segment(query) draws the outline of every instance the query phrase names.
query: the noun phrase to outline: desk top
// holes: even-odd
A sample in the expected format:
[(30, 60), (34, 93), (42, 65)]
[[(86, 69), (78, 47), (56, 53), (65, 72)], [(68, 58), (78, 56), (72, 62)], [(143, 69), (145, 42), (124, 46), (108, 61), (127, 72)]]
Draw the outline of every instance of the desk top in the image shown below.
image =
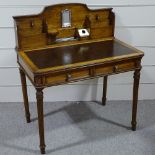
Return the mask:
[(117, 58), (117, 59), (126, 57), (127, 58), (131, 58), (141, 56), (143, 55), (143, 53), (132, 47), (130, 47), (123, 43), (117, 40), (106, 40), (108, 41), (103, 41), (87, 43), (78, 44), (74, 45), (57, 47), (46, 49), (22, 52), (20, 53), (26, 55), (27, 59), (39, 70), (48, 70), (58, 68), (66, 68), (75, 64), (77, 65), (80, 64), (84, 65), (89, 64), (93, 64), (97, 62), (101, 62), (114, 59)]

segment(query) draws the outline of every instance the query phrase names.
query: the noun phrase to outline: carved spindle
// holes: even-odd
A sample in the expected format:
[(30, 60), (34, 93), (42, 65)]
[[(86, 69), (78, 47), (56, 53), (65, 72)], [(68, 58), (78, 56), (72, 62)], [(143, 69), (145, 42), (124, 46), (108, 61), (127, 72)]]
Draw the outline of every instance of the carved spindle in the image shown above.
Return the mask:
[(91, 22), (89, 15), (88, 17), (87, 15), (84, 22), (84, 26), (83, 24), (84, 28), (90, 28)]
[(46, 20), (44, 18), (42, 21), (42, 33), (47, 33), (47, 28), (48, 30), (47, 26), (48, 28)]
[(97, 22), (98, 21), (99, 21), (100, 18), (99, 15), (96, 14), (95, 18)]

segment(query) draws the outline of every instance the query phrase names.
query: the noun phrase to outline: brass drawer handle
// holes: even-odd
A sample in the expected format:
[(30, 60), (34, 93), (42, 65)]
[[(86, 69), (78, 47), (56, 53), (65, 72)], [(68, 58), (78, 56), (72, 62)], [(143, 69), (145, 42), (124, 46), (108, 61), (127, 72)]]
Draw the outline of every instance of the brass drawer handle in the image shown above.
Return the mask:
[(67, 81), (71, 80), (72, 76), (72, 75), (68, 73), (66, 76), (66, 81)]

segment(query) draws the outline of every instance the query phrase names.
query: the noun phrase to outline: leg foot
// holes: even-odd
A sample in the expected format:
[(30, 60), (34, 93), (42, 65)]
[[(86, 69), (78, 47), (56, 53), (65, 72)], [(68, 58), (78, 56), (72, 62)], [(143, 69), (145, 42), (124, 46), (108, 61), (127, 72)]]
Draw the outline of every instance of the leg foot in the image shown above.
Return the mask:
[(26, 114), (26, 119), (27, 123), (30, 123), (31, 122), (30, 115), (31, 114), (27, 115)]
[(40, 147), (40, 150), (41, 154), (46, 154), (45, 147), (46, 146), (42, 147), (44, 146)]
[(132, 126), (132, 131), (136, 131), (136, 124), (138, 123), (134, 122), (131, 122)]
[(102, 105), (105, 106), (106, 104), (106, 98), (102, 98)]

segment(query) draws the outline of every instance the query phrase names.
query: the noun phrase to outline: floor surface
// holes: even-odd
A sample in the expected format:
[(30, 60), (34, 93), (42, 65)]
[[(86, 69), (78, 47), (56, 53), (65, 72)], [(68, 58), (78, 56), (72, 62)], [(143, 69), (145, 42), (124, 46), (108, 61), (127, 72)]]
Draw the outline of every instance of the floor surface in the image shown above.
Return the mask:
[[(137, 123), (138, 121), (137, 131), (134, 132), (130, 130), (131, 114), (131, 103), (128, 101), (113, 101), (107, 102), (107, 106), (103, 106), (99, 103), (95, 102), (65, 102), (45, 103), (44, 109), (45, 113), (45, 131), (46, 149), (47, 155), (155, 155), (155, 101), (140, 101), (138, 107), (138, 116)], [(30, 107), (32, 122), (29, 124), (26, 123), (23, 110), (23, 103), (0, 103), (0, 155), (40, 155), (38, 144), (39, 145), (38, 129), (36, 107), (36, 103), (31, 103)]]

